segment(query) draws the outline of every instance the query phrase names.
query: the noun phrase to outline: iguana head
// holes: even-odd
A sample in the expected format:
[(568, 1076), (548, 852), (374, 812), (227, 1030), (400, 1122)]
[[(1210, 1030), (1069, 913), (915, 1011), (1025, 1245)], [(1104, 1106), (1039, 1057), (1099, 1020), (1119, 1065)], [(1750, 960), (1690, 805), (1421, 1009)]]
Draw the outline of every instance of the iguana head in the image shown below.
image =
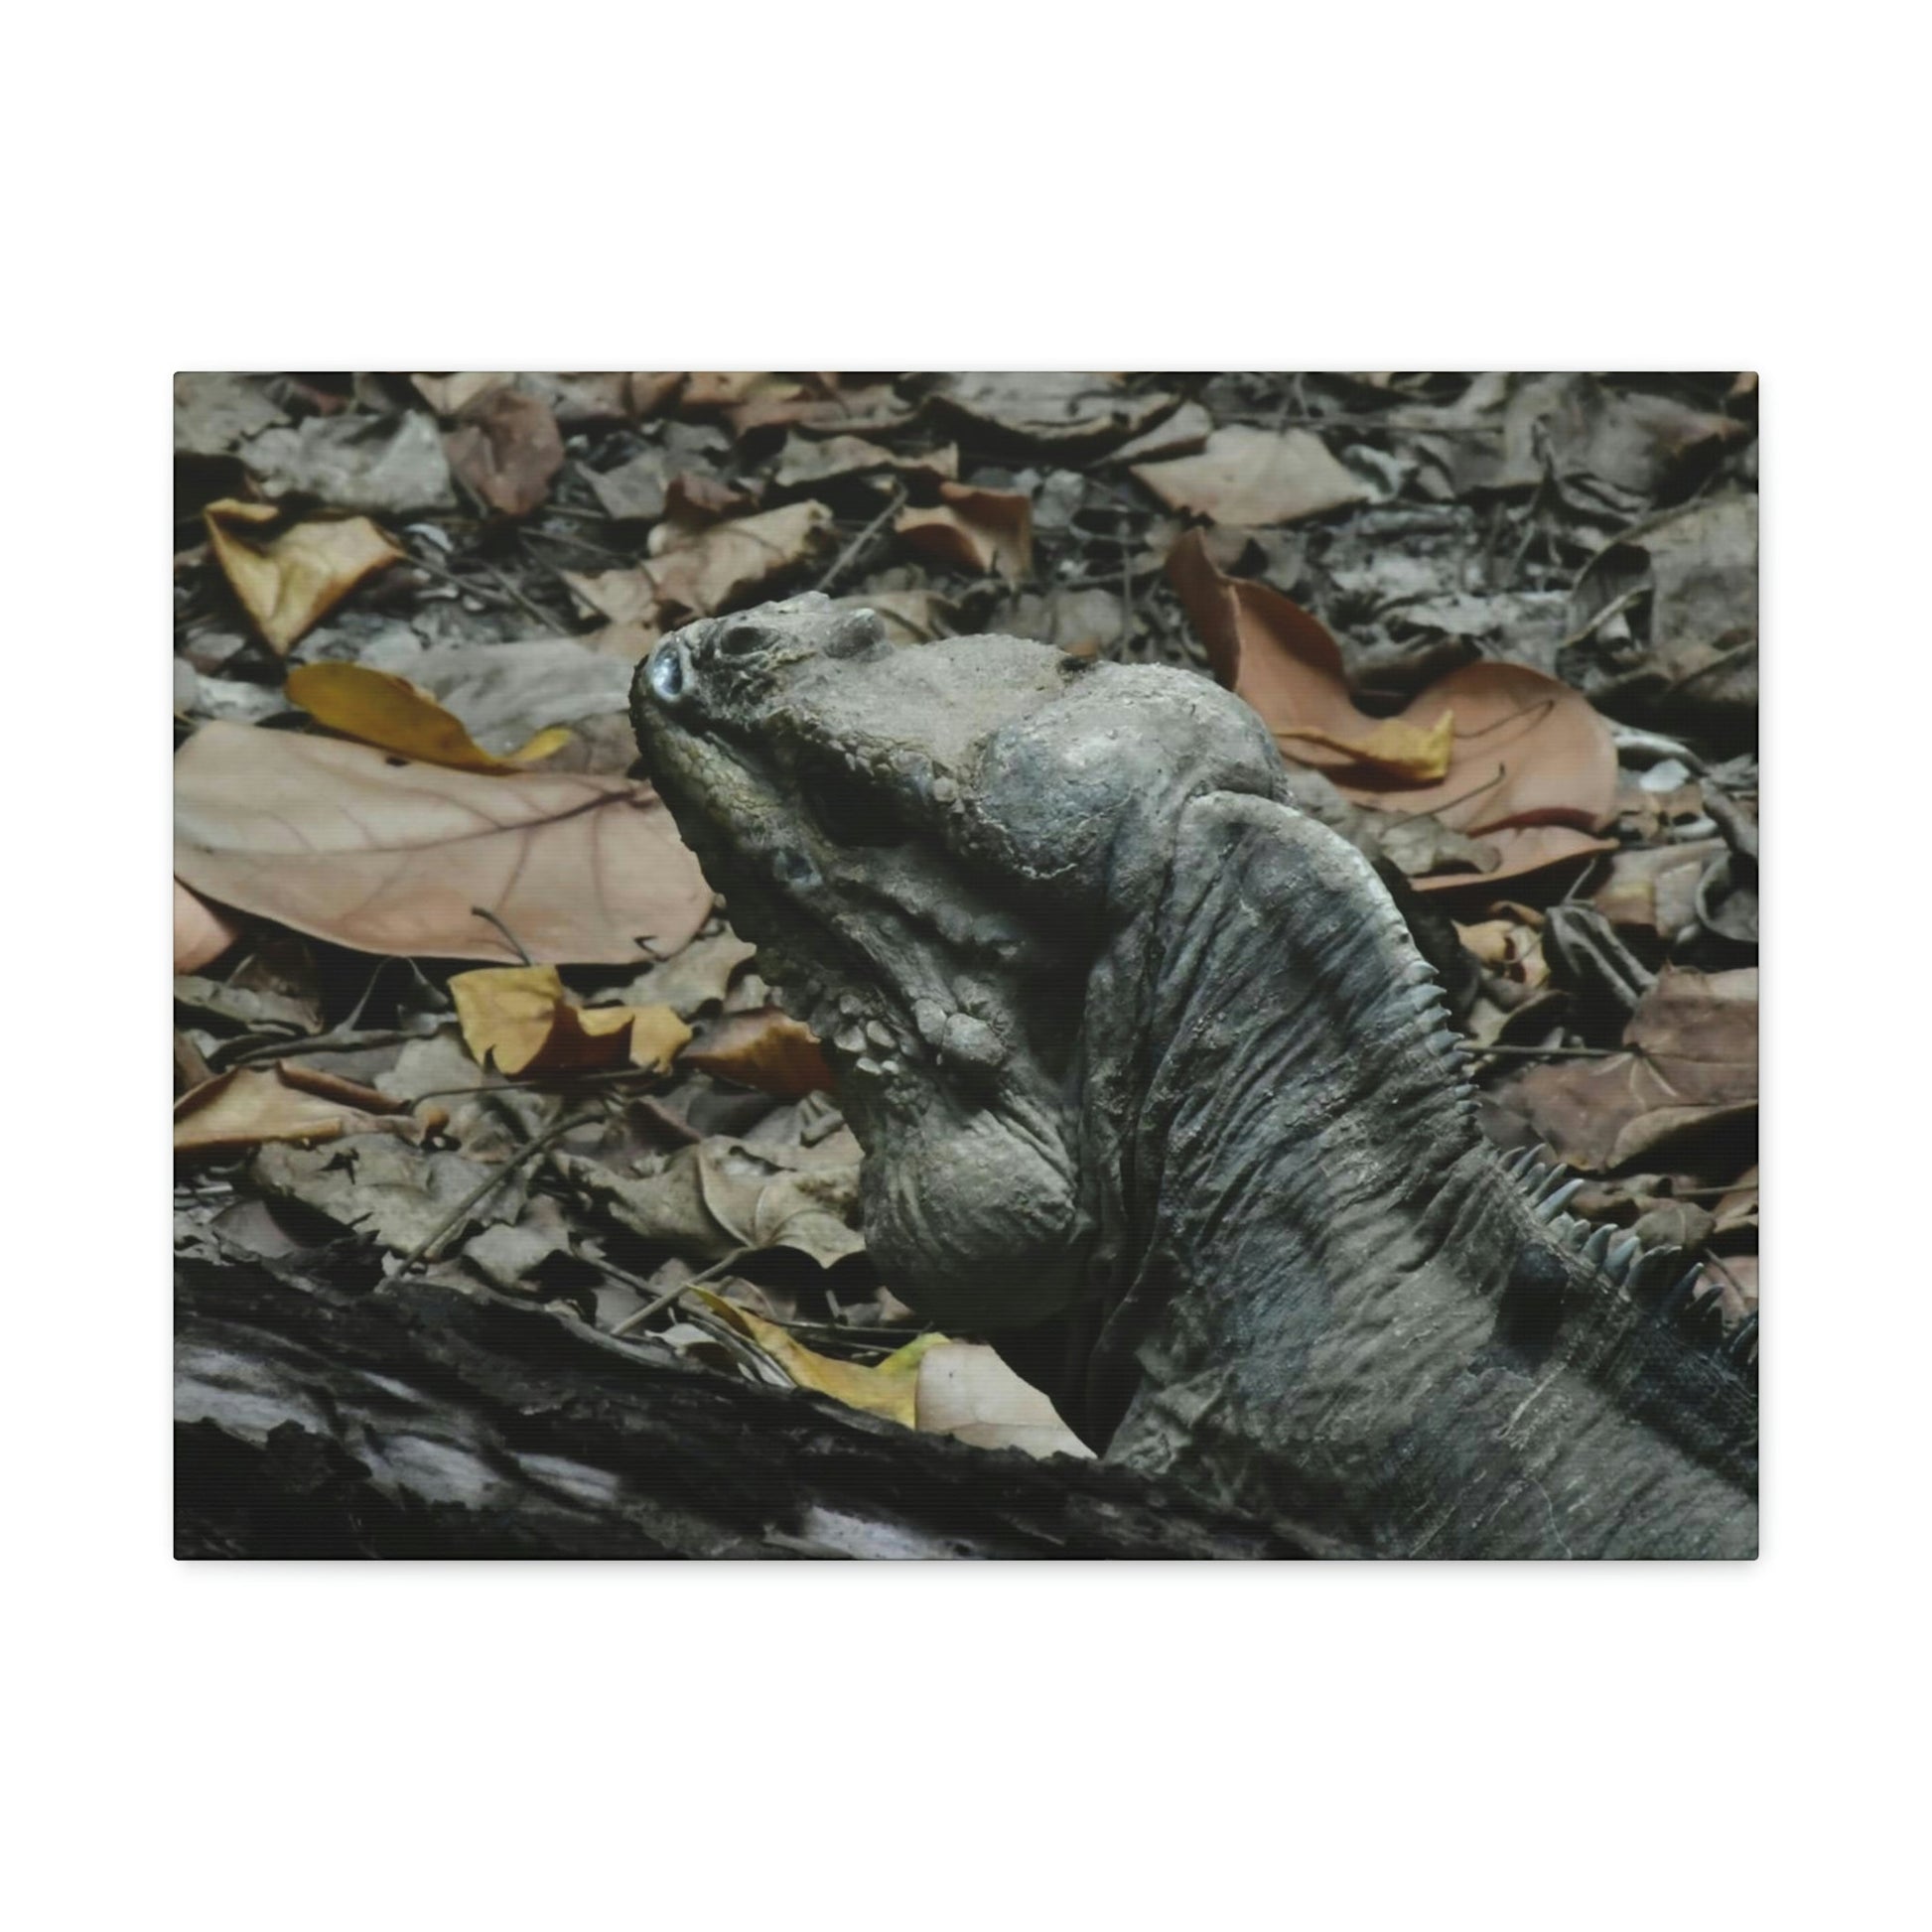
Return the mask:
[(896, 648), (872, 612), (841, 611), (817, 594), (692, 624), (662, 640), (637, 671), (632, 720), (653, 778), (738, 929), (759, 943), (762, 967), (823, 1041), (846, 1111), (869, 1154), (864, 1193), (868, 1243), (888, 1279), (920, 1310), (959, 1326), (1025, 1325), (1052, 1313), (1080, 1289), (1092, 1245), (1091, 1177), (1081, 1173), (1079, 1115), (1086, 1033), (1089, 978), (1122, 929), (1158, 899), (1179, 807), (1203, 789), (1271, 792), (1281, 768), (1264, 727), (1244, 705), (1188, 673), (1094, 665), (1016, 638), (984, 635)]

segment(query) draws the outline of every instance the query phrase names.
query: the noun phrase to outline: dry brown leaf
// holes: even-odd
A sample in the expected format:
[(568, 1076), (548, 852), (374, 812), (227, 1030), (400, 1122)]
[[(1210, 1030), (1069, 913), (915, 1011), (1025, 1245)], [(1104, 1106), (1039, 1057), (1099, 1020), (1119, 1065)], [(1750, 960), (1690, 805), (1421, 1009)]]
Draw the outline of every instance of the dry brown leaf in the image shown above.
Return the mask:
[(1170, 507), (1209, 517), (1221, 524), (1253, 527), (1283, 524), (1368, 497), (1365, 484), (1332, 456), (1316, 434), (1301, 428), (1272, 432), (1245, 425), (1230, 425), (1212, 432), (1202, 453), (1136, 467), (1131, 472)]
[[(1389, 414), (1390, 426), (1420, 432), (1443, 431), (1441, 462), (1456, 492), (1530, 488), (1542, 482), (1549, 462), (1572, 488), (1590, 477), (1631, 497), (1649, 498), (1689, 466), (1749, 432), (1735, 419), (1697, 410), (1664, 395), (1612, 392), (1588, 374), (1487, 374), (1475, 376), (1462, 396), (1449, 406), (1406, 405)], [(1491, 437), (1468, 434), (1476, 429), (1491, 429)]]
[(511, 372), (456, 372), (440, 374), (413, 374), (410, 381), (440, 417), (455, 417), (475, 402), (495, 391), (509, 388), (515, 379)]
[(177, 975), (192, 974), (223, 953), (240, 935), (241, 927), (226, 916), (219, 907), (212, 906), (176, 881), (174, 887), (174, 970)]
[(561, 572), (564, 581), (589, 614), (604, 618), (610, 624), (657, 629), (658, 601), (655, 583), (647, 568), (621, 568), (597, 573)]
[(982, 1449), (1018, 1449), (1038, 1458), (1060, 1453), (1088, 1459), (1095, 1453), (1064, 1425), (1048, 1398), (1017, 1375), (991, 1346), (926, 1337), (928, 1345), (918, 1360), (913, 1425), (922, 1432), (952, 1436)]
[(980, 439), (1070, 457), (1097, 454), (1137, 437), (1175, 408), (1173, 395), (1129, 393), (1114, 375), (1060, 371), (956, 372), (941, 377), (927, 398), (932, 411), (970, 424)]
[(493, 776), (448, 769), (358, 745), (217, 722), (196, 733), (175, 759), (176, 871), (187, 886), (222, 903), (363, 951), (501, 962), (515, 951), (474, 908), (482, 906), (499, 918), (539, 963), (625, 964), (682, 947), (709, 915), (713, 896), (649, 786), (588, 775), (547, 772)]
[(842, 431), (872, 435), (902, 428), (911, 422), (916, 411), (897, 396), (890, 383), (849, 386), (836, 385), (823, 394), (803, 391), (786, 395), (777, 386), (730, 407), (726, 417), (735, 435), (746, 439), (756, 431), (794, 426), (809, 433), (826, 434)]
[(460, 479), (488, 505), (508, 516), (524, 515), (545, 501), (551, 482), (564, 463), (565, 451), (555, 418), (546, 404), (514, 388), (497, 387), (481, 394), (461, 408), (456, 426), (443, 438), (450, 465)]
[[(1589, 835), (1614, 811), (1617, 760), (1608, 728), (1589, 704), (1569, 687), (1525, 666), (1486, 660), (1461, 667), (1418, 694), (1398, 717), (1407, 725), (1452, 713), (1453, 748), (1447, 771), (1432, 783), (1407, 782), (1387, 765), (1365, 762), (1359, 749), (1381, 723), (1352, 703), (1339, 648), (1318, 621), (1272, 586), (1227, 575), (1215, 565), (1200, 532), (1185, 535), (1169, 557), (1168, 573), (1220, 680), (1249, 702), (1284, 743), (1285, 755), (1325, 773), (1354, 804), (1438, 816), (1449, 828), (1495, 844), (1500, 863), (1480, 878), (1488, 885), (1610, 846)], [(1450, 874), (1415, 882), (1430, 891), (1467, 886), (1471, 875)]]
[(375, 1114), (284, 1079), (281, 1069), (233, 1068), (183, 1095), (174, 1108), (174, 1152), (179, 1156), (205, 1156), (237, 1151), (273, 1142), (312, 1143), (362, 1133), (392, 1133), (419, 1140), (427, 1122), (391, 1111)]
[(671, 405), (681, 393), (688, 379), (685, 372), (627, 372), (625, 394), (629, 412), (640, 421), (659, 413)]
[(518, 749), (500, 758), (476, 745), (462, 723), (428, 693), (404, 677), (355, 663), (326, 660), (296, 668), (287, 680), (285, 695), (325, 726), (381, 749), (457, 769), (494, 773), (510, 772), (554, 753), (570, 740), (569, 730), (550, 727), (535, 734)]
[(775, 486), (786, 490), (884, 471), (930, 478), (935, 483), (957, 480), (958, 452), (953, 445), (905, 457), (857, 436), (841, 434), (821, 439), (796, 433), (789, 437), (772, 479)]
[(996, 571), (1009, 578), (1023, 578), (1032, 571), (1032, 502), (1027, 494), (945, 483), (940, 489), (941, 504), (933, 508), (908, 508), (899, 514), (895, 527), (911, 548), (938, 561), (983, 573)]
[(1620, 1169), (1693, 1136), (1721, 1151), (1715, 1171), (1734, 1173), (1752, 1159), (1757, 1101), (1757, 974), (1755, 968), (1708, 974), (1667, 966), (1641, 1000), (1624, 1034), (1625, 1044), (1643, 1050), (1600, 1060), (1571, 1060), (1529, 1068), (1498, 1094), (1505, 1105), (1524, 1116), (1565, 1162), (1591, 1173)]
[(729, 1015), (708, 1031), (700, 1046), (683, 1053), (682, 1064), (784, 1099), (797, 1099), (809, 1092), (831, 1092), (835, 1084), (816, 1037), (808, 1028), (775, 1007), (764, 1007)]
[(275, 506), (225, 499), (207, 506), (205, 516), (215, 558), (261, 635), (277, 652), (286, 653), (298, 639), (367, 577), (404, 555), (367, 517), (317, 517), (289, 524)]
[(680, 400), (680, 415), (707, 414), (740, 407), (755, 400), (774, 403), (806, 399), (812, 393), (808, 386), (792, 377), (766, 372), (734, 372), (698, 371), (688, 374)]
[(662, 522), (652, 530), (651, 560), (645, 567), (654, 588), (660, 619), (709, 616), (747, 598), (779, 577), (808, 565), (828, 549), (834, 534), (832, 513), (823, 503), (807, 500), (689, 533)]
[(670, 477), (665, 489), (664, 515), (693, 536), (711, 525), (728, 518), (745, 516), (758, 509), (757, 495), (700, 471), (683, 470)]
[(1619, 850), (1610, 858), (1608, 876), (1592, 897), (1595, 907), (1615, 925), (1651, 929), (1672, 938), (1696, 920), (1696, 891), (1708, 867), (1727, 849), (1722, 839), (1712, 839), (1656, 847)]
[(464, 1038), (480, 1065), (492, 1059), (497, 1071), (511, 1078), (577, 1072), (628, 1063), (663, 1070), (691, 1036), (691, 1032), (668, 1007), (614, 1006), (586, 1009), (573, 1004), (554, 966), (486, 968), (453, 976), (450, 985)]

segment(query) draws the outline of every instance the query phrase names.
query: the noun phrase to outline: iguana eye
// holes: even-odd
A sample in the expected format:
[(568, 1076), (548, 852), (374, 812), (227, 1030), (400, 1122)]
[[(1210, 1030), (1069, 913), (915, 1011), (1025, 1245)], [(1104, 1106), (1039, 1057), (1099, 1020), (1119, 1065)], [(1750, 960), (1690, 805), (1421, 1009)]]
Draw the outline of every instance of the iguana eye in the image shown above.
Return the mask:
[(770, 637), (764, 627), (755, 621), (741, 621), (728, 623), (717, 639), (716, 648), (722, 655), (729, 657), (743, 657), (751, 655), (766, 647)]

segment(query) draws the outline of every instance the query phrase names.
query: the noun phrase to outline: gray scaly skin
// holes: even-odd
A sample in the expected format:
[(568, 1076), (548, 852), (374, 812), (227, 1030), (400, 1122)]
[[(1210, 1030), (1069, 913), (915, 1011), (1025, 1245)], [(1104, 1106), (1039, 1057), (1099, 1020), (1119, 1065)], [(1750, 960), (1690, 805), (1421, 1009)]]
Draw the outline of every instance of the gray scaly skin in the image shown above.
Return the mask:
[(1694, 1268), (1561, 1213), (1572, 1186), (1526, 1155), (1508, 1164), (1484, 1138), (1439, 991), (1386, 893), (1354, 848), (1287, 803), (1287, 775), (1268, 733), (1246, 705), (1188, 672), (1083, 663), (1019, 639), (988, 635), (896, 649), (875, 617), (810, 596), (692, 625), (659, 643), (633, 685), (633, 722), (652, 774), (731, 914), (824, 1043), (866, 1161), (862, 1199), (869, 1248), (896, 1291), (942, 1326), (989, 1335), (1095, 1447), (1246, 1515), (1320, 1524), (1346, 1549), (1396, 1557), (1754, 1556), (1756, 1476), (1754, 1333), (1723, 1338)]

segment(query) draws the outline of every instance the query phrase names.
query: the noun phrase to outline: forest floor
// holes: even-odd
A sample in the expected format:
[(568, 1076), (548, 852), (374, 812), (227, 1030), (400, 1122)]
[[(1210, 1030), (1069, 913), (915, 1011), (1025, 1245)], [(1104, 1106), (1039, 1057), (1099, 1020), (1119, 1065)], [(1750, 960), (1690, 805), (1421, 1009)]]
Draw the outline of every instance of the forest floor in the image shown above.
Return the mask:
[(1544, 1143), (1589, 1180), (1575, 1209), (1702, 1257), (1734, 1322), (1757, 1299), (1756, 382), (1746, 375), (299, 375), (177, 377), (175, 557), (177, 1252), (188, 1262), (325, 1279), (353, 1294), (409, 1274), (444, 1291), (532, 1301), (638, 1356), (820, 1393), (916, 1428), (1041, 1451), (1073, 1446), (970, 1337), (931, 1337), (868, 1262), (857, 1212), (858, 1156), (809, 1034), (777, 1010), (648, 788), (623, 712), (634, 662), (677, 623), (809, 587), (879, 611), (898, 642), (997, 630), (1123, 662), (1172, 662), (1223, 680), (1261, 710), (1297, 772), (1298, 796), (1408, 884), (1411, 918), (1443, 964), (1496, 1140)]

